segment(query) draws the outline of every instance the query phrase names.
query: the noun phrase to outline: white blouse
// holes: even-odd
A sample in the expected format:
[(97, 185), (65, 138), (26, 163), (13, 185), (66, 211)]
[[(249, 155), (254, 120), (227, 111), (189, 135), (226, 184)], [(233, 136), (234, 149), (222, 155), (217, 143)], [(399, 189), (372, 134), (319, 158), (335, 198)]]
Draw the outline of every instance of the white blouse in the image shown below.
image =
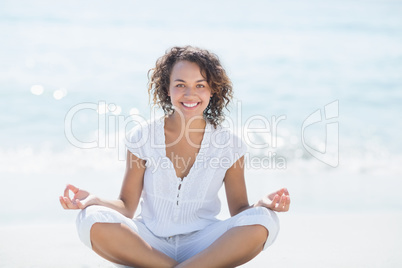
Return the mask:
[(186, 177), (182, 180), (177, 176), (172, 162), (166, 155), (166, 149), (164, 129), (165, 116), (157, 119), (149, 120), (145, 123), (136, 125), (130, 134), (129, 139), (126, 145), (129, 151), (138, 157), (146, 161), (146, 168), (144, 176), (144, 184), (141, 203), (141, 217), (146, 226), (157, 236), (165, 237), (197, 231), (216, 221), (221, 208), (218, 192), (222, 184), (226, 172), (247, 150), (246, 144), (229, 129), (219, 126), (215, 129), (212, 124), (207, 122), (201, 146), (194, 163)]

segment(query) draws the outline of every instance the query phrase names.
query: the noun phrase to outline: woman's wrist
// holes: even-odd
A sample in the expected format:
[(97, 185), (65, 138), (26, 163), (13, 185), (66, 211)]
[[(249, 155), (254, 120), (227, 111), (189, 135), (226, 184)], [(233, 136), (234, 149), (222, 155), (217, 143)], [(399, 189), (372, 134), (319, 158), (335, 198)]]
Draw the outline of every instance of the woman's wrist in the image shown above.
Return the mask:
[(253, 204), (252, 206), (253, 208), (257, 207), (261, 207), (262, 205), (262, 200), (259, 200), (259, 201)]
[(101, 206), (110, 207), (110, 204), (111, 202), (100, 197), (93, 195), (93, 204), (91, 205), (97, 205)]

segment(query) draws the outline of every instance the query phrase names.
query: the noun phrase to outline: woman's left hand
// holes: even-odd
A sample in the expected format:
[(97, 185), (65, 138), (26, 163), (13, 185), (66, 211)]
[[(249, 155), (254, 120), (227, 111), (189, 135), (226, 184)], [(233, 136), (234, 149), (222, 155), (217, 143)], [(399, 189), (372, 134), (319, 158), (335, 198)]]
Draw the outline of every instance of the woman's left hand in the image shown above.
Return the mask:
[(254, 206), (260, 206), (268, 208), (274, 211), (281, 212), (285, 212), (289, 210), (290, 204), (290, 199), (288, 190), (285, 188), (283, 188), (266, 196), (259, 200), (257, 204)]

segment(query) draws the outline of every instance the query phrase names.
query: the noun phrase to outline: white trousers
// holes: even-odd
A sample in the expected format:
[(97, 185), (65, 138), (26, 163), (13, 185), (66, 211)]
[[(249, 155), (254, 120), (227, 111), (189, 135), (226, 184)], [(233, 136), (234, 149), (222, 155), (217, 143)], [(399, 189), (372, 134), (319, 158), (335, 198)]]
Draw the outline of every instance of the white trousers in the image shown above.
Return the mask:
[[(109, 208), (98, 206), (90, 206), (80, 212), (77, 218), (77, 228), (80, 239), (87, 246), (91, 248), (90, 232), (91, 228), (94, 223), (122, 223), (126, 225), (135, 232), (151, 246), (167, 255), (180, 263), (197, 254), (206, 248), (227, 231), (233, 227), (251, 225), (262, 225), (269, 231), (269, 235), (264, 245), (264, 250), (274, 242), (279, 231), (279, 221), (276, 213), (271, 210), (262, 207), (250, 208), (224, 221), (218, 221), (209, 225), (203, 229), (189, 233), (176, 235), (169, 237), (159, 237), (154, 235), (146, 226), (140, 218), (129, 219), (118, 212)], [(120, 268), (126, 266), (116, 265)]]

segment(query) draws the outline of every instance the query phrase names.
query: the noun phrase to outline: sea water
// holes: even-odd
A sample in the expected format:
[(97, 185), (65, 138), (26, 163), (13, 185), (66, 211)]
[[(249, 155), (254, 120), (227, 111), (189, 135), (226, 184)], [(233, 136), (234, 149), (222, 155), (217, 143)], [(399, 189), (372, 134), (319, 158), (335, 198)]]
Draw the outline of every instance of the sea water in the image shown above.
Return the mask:
[(150, 106), (147, 91), (147, 72), (166, 49), (176, 45), (192, 45), (209, 49), (219, 56), (234, 84), (234, 98), (227, 112), (227, 124), (248, 142), (249, 151), (246, 176), (251, 198), (287, 186), (294, 196), (292, 206), (297, 210), (402, 210), (402, 199), (399, 192), (401, 171), (402, 57), (402, 3), (398, 1), (205, 1), (197, 3), (176, 1), (98, 1), (55, 3), (51, 1), (0, 1), (0, 176), (2, 184), (0, 199), (0, 222), (65, 219), (57, 200), (68, 182), (110, 197), (117, 197), (124, 171), (124, 134), (141, 119), (145, 120), (162, 113)]

